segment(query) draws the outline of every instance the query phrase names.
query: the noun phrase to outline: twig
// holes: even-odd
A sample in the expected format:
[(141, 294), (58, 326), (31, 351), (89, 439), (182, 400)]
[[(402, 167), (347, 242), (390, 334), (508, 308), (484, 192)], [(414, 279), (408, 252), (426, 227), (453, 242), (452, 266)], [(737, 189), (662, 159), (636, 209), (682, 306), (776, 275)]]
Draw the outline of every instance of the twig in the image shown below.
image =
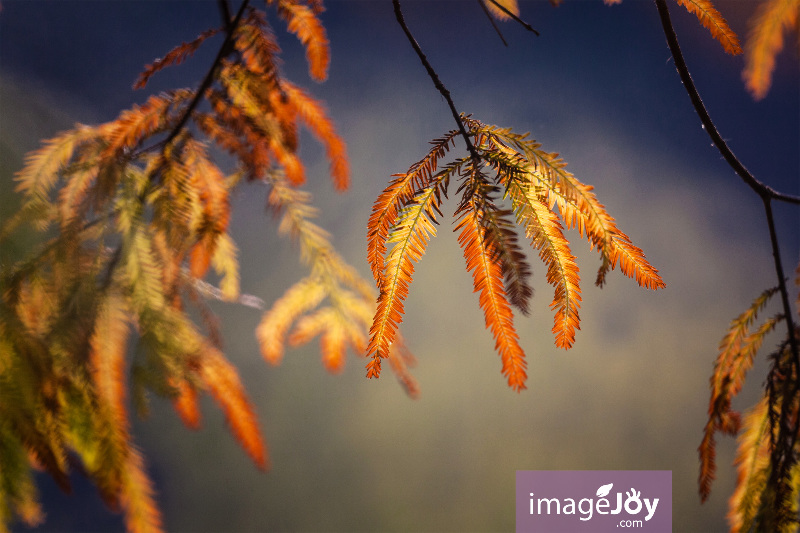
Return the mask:
[[(202, 99), (206, 90), (210, 87), (213, 82), (219, 67), (223, 58), (229, 54), (234, 32), (240, 21), (250, 0), (243, 0), (235, 18), (231, 23), (230, 19), (225, 20), (226, 28), (226, 37), (215, 59), (192, 100), (177, 123), (163, 143), (164, 147), (177, 137), (177, 136), (188, 121), (194, 110)], [(224, 14), (225, 9), (221, 8)]]
[(521, 19), (516, 15), (510, 11), (504, 6), (499, 3), (495, 0), (487, 0), (489, 1), (498, 8), (529, 31), (533, 32), (537, 37), (541, 34), (529, 24)]
[(504, 37), (502, 33), (487, 8), (484, 0), (477, 0), (482, 9), (489, 20), (492, 26), (505, 46), (507, 47), (509, 46)]
[(781, 258), (779, 245), (774, 220), (772, 207), (770, 198), (763, 198), (768, 225), (776, 273), (778, 278), (783, 310), (789, 332), (789, 338), (790, 348), (798, 378), (800, 378), (800, 354), (795, 333), (795, 327), (792, 316), (793, 314), (790, 306), (787, 288)]
[(461, 118), (454, 104), (449, 92), (440, 80), (406, 24), (400, 6), (399, 0), (393, 0), (394, 11), (397, 20), (407, 37), (410, 43), (420, 59), (438, 91), (442, 94), (449, 106), (452, 114), (458, 126), (460, 134), (464, 139), (471, 157), (477, 161), (481, 159), (477, 151), (472, 143)]

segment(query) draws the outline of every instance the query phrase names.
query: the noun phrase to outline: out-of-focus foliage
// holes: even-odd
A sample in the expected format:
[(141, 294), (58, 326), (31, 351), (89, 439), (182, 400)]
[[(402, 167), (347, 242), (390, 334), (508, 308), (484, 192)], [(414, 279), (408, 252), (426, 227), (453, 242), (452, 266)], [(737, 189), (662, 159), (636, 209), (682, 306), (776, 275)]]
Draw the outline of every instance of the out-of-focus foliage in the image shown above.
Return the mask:
[[(741, 389), (766, 336), (787, 319), (781, 314), (768, 318), (757, 327), (753, 327), (758, 315), (778, 292), (776, 287), (761, 294), (746, 311), (732, 321), (729, 329), (721, 342), (711, 381), (711, 397), (708, 410), (709, 418), (699, 450), (701, 463), (699, 482), (701, 498), (705, 500), (709, 496), (716, 471), (716, 432), (740, 436), (736, 463), (738, 471), (737, 487), (730, 500), (729, 520), (733, 531), (796, 531), (800, 485), (800, 466), (797, 460), (800, 448), (794, 424), (800, 411), (800, 396), (797, 389), (798, 375), (788, 335), (770, 356), (771, 366), (762, 398), (744, 417), (731, 407), (732, 401)], [(800, 265), (798, 265), (796, 284), (800, 288)], [(800, 336), (800, 332), (795, 331), (795, 340)]]
[[(31, 526), (42, 520), (30, 468), (42, 468), (67, 490), (70, 471), (77, 468), (92, 478), (110, 508), (123, 510), (130, 531), (158, 531), (162, 523), (143, 460), (130, 435), (129, 399), (141, 412), (147, 409), (147, 390), (171, 398), (179, 415), (190, 428), (200, 426), (198, 396), (205, 391), (219, 404), (236, 439), (260, 469), (268, 469), (269, 459), (255, 414), (234, 366), (224, 356), (209, 298), (252, 304), (253, 298), (240, 293), (237, 248), (229, 230), (232, 190), (250, 181), (266, 182), (270, 189), (268, 207), (287, 216), (300, 209), (305, 169), (297, 156), (299, 127), (305, 127), (317, 137), (327, 151), (334, 188), (345, 190), (350, 174), (344, 145), (322, 105), (283, 77), (277, 67), (280, 50), (264, 13), (245, 4), (222, 28), (209, 30), (193, 41), (180, 45), (146, 68), (134, 86), (141, 89), (160, 69), (186, 61), (209, 37), (225, 34), (217, 60), (198, 90), (181, 89), (150, 97), (144, 104), (123, 112), (116, 120), (96, 126), (80, 125), (42, 143), (16, 175), (22, 206), (3, 226), (3, 238), (25, 223), (42, 232), (38, 250), (20, 263), (2, 265), (0, 294), (0, 528), (16, 517)], [(315, 279), (324, 278), (327, 294), (343, 309), (371, 317), (375, 298), (366, 291), (354, 294), (336, 285), (366, 286), (323, 239), (302, 251)], [(325, 79), (329, 62), (328, 40), (318, 17), (320, 3), (277, 0), (268, 2), (306, 48), (311, 78)], [(341, 368), (341, 331), (362, 338), (356, 345), (362, 353), (368, 326), (330, 312), (322, 350), (329, 369)], [(237, 163), (233, 173), (224, 172), (211, 155), (212, 149), (229, 153)], [(414, 385), (402, 362), (396, 365), (405, 384)], [(306, 239), (308, 223), (298, 232)]]

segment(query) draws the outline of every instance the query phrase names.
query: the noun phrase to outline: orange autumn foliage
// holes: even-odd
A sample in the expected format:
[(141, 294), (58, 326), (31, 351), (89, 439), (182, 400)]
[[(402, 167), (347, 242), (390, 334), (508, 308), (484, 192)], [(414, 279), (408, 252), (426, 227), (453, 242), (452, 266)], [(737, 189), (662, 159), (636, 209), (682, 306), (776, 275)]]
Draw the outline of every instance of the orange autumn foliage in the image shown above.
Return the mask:
[[(469, 117), (461, 116), (479, 156), (460, 157), (447, 164), (440, 163), (460, 133), (455, 130), (432, 142), (433, 147), (423, 159), (411, 166), (405, 174), (396, 175), (376, 200), (368, 225), (368, 257), (379, 292), (378, 307), (370, 329), (368, 377), (379, 377), (382, 359), (387, 357), (396, 337), (415, 268), (436, 232), (437, 215), (441, 216), (442, 199), (447, 196), (451, 180), (458, 180), (462, 198), (455, 214), (461, 244), (488, 327), (493, 334), (509, 386), (518, 391), (526, 388), (525, 355), (518, 342), (510, 305), (527, 313), (528, 299), (532, 292), (526, 281), (531, 270), (518, 246), (508, 216), (513, 214), (547, 267), (547, 280), (555, 289), (553, 301), (555, 344), (565, 350), (572, 346), (580, 321), (578, 311), (580, 304), (579, 270), (562, 231), (559, 214), (569, 228), (576, 227), (603, 258), (596, 283), (602, 285), (606, 273), (618, 265), (624, 275), (634, 278), (643, 287), (657, 289), (666, 286), (657, 271), (619, 228), (588, 187), (564, 169), (565, 165), (556, 155), (543, 151), (539, 144), (509, 130), (486, 125)], [(499, 206), (497, 196), (510, 199), (511, 209), (506, 211)]]

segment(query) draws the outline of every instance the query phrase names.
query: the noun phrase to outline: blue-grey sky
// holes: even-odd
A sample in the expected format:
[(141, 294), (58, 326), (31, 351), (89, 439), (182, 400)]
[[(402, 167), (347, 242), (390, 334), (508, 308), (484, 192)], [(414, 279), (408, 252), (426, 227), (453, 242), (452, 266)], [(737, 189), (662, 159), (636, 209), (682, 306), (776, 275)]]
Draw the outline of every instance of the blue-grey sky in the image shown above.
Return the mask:
[[(229, 435), (214, 404), (204, 402), (205, 427), (197, 433), (184, 429), (168, 404), (154, 399), (151, 417), (135, 424), (136, 441), (146, 454), (168, 531), (511, 531), (514, 527), (514, 472), (526, 469), (672, 469), (675, 531), (724, 531), (727, 498), (734, 484), (734, 439), (719, 438), (718, 477), (709, 502), (700, 506), (697, 495), (697, 453), (708, 402), (708, 384), (717, 345), (729, 321), (775, 280), (761, 203), (720, 158), (692, 108), (670, 57), (653, 1), (629, 0), (610, 8), (598, 0), (566, 0), (556, 9), (545, 1), (521, 2), (522, 17), (542, 33), (537, 37), (511, 22), (500, 26), (510, 47), (503, 46), (476, 1), (403, 1), (406, 20), (460, 109), (485, 122), (528, 132), (548, 150), (560, 152), (577, 178), (592, 185), (619, 224), (662, 273), (668, 288), (648, 292), (615, 271), (602, 291), (591, 285), (599, 259), (575, 232), (568, 232), (583, 275), (582, 329), (572, 350), (565, 352), (552, 344), (551, 288), (535, 252), (530, 253), (535, 291), (531, 315), (515, 320), (529, 363), (528, 390), (517, 395), (507, 387), (450, 222), (445, 219), (417, 270), (401, 328), (418, 360), (421, 399), (408, 400), (389, 374), (379, 380), (365, 380), (362, 360), (352, 355), (342, 376), (329, 376), (320, 365), (317, 344), (290, 351), (280, 367), (268, 367), (259, 356), (253, 331), (261, 315), (252, 309), (220, 305), (228, 356), (236, 362), (256, 406), (274, 463), (271, 473), (257, 472)], [(75, 122), (104, 122), (155, 91), (199, 84), (220, 42), (212, 39), (185, 65), (158, 74), (144, 92), (130, 89), (142, 67), (177, 44), (220, 22), (214, 1), (2, 1), (0, 26), (0, 176), (7, 185), (27, 150)], [(402, 172), (424, 155), (429, 141), (454, 127), (452, 116), (396, 24), (390, 1), (332, 0), (322, 16), (332, 44), (330, 80), (318, 85), (308, 79), (302, 48), (281, 30), (285, 75), (325, 101), (348, 146), (352, 169), (352, 190), (340, 196), (332, 192), (319, 146), (304, 136), (302, 154), (308, 164), (309, 187), (340, 252), (367, 277), (365, 229), (372, 202), (393, 173)], [(692, 75), (722, 136), (756, 177), (787, 193), (800, 194), (800, 110), (796, 46), (780, 55), (772, 89), (764, 101), (754, 102), (741, 84), (742, 57), (727, 56), (692, 15), (671, 1), (673, 20)], [(233, 228), (241, 253), (243, 290), (271, 303), (304, 274), (292, 245), (277, 236), (275, 220), (264, 213), (265, 189), (252, 184), (237, 195)], [(74, 477), (76, 494), (63, 496), (44, 475), (39, 478), (48, 519), (41, 531), (118, 531), (122, 520), (104, 510), (93, 488)], [(800, 253), (799, 210), (777, 205), (786, 271), (793, 269)], [(742, 38), (755, 2), (718, 0), (715, 4)], [(764, 364), (755, 365), (740, 408), (753, 401), (764, 378)]]

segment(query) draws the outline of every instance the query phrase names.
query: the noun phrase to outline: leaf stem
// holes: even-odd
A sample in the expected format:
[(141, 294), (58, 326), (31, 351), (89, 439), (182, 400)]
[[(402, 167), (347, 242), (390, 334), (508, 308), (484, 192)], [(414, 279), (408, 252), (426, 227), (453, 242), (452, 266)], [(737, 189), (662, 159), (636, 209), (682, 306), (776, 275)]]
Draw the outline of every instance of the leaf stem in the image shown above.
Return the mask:
[(441, 81), (406, 24), (404, 19), (399, 0), (393, 0), (394, 12), (397, 20), (437, 89), (445, 99), (458, 126), (460, 134), (464, 139), (471, 157), (478, 162), (481, 159), (469, 136), (459, 113), (456, 108), (448, 90)]

